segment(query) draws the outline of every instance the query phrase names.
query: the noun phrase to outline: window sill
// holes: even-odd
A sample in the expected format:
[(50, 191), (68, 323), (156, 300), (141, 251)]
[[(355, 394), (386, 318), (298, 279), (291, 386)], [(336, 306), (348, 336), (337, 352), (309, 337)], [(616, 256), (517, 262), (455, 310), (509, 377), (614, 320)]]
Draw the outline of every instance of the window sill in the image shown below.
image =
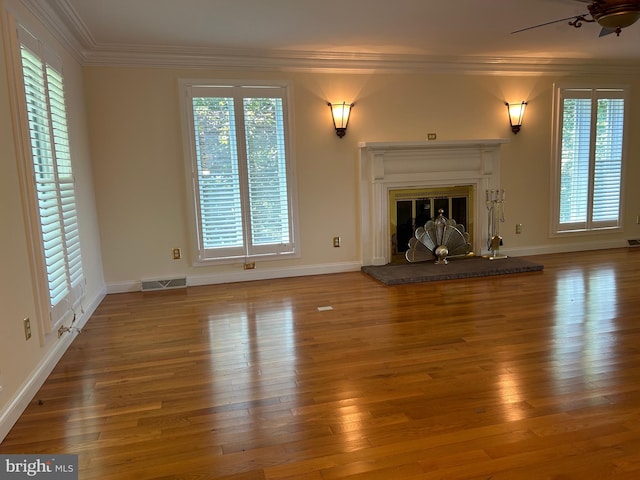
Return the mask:
[(212, 258), (200, 259), (197, 260), (192, 263), (192, 267), (209, 267), (219, 265), (240, 265), (268, 261), (272, 261), (296, 258), (300, 258), (300, 254), (296, 252), (287, 252), (285, 253), (269, 254), (249, 256)]
[(578, 236), (604, 235), (618, 233), (624, 230), (619, 226), (615, 226), (613, 227), (605, 227), (586, 229), (559, 230), (551, 233), (553, 234), (549, 236), (557, 238), (561, 237)]

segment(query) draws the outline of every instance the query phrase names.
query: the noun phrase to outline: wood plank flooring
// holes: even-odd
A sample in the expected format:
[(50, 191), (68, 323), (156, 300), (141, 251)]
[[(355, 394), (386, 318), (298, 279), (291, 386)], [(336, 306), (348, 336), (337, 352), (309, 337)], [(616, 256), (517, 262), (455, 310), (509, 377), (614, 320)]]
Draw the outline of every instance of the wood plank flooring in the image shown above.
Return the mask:
[(394, 479), (563, 480), (640, 479), (640, 248), (530, 257), (546, 266), (543, 272), (386, 287), (360, 272), (201, 287), (158, 293), (108, 295), (0, 447), (0, 453), (78, 453), (81, 479), (364, 480)]

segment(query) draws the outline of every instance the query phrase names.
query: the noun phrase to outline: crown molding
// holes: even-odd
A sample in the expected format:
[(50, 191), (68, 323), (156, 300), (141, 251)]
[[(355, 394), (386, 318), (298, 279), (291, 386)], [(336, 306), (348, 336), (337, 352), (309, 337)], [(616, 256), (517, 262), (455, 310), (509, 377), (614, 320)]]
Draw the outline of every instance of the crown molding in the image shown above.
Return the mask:
[(448, 73), (484, 75), (598, 75), (605, 71), (610, 75), (640, 75), (640, 61), (612, 61), (557, 58), (507, 57), (449, 57), (425, 55), (411, 55), (325, 52), (296, 50), (260, 50), (208, 49), (169, 47), (157, 48), (134, 45), (96, 46), (84, 55), (84, 64), (94, 66), (131, 66), (205, 68), (232, 70), (269, 70), (334, 73)]
[[(19, 0), (22, 5), (43, 24), (43, 25), (65, 48), (78, 62), (84, 63), (85, 56), (86, 52), (91, 50), (95, 43), (88, 29), (72, 6), (65, 0), (52, 4), (48, 2), (40, 2), (36, 0)], [(56, 8), (52, 8), (54, 4)]]
[(98, 44), (87, 27), (68, 0), (59, 0), (52, 3), (35, 0), (20, 0), (38, 19), (70, 52), (84, 66), (133, 66), (233, 70), (267, 70), (324, 73), (449, 73), (481, 75), (598, 75), (605, 71), (609, 75), (640, 75), (640, 62), (622, 59), (604, 60), (564, 58), (509, 57), (464, 56), (460, 57), (449, 57), (429, 55), (327, 52), (317, 51), (201, 48), (170, 46), (162, 47), (120, 44)]

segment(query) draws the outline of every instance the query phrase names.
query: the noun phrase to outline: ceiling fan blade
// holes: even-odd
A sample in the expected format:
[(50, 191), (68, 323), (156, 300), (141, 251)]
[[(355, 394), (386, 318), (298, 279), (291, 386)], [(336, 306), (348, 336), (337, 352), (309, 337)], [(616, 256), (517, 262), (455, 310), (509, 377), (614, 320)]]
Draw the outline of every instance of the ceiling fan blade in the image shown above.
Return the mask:
[(598, 36), (601, 37), (614, 33), (618, 33), (616, 29), (607, 28), (603, 27), (600, 32)]
[(576, 21), (580, 20), (584, 21), (584, 15), (576, 15), (574, 16), (568, 17), (547, 22), (528, 27), (511, 32), (511, 34), (514, 34), (541, 27), (557, 23), (570, 20), (574, 20)]

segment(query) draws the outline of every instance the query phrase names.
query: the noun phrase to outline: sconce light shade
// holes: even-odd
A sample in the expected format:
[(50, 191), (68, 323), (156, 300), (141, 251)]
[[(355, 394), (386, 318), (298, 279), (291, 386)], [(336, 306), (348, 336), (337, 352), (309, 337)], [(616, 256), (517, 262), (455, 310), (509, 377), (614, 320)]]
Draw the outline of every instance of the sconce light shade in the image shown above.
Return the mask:
[(349, 104), (344, 102), (340, 103), (334, 103), (336, 104), (327, 103), (331, 110), (333, 123), (338, 137), (342, 138), (346, 133), (347, 126), (349, 121), (350, 113), (351, 109), (354, 105), (353, 103)]
[(513, 133), (516, 134), (520, 131), (525, 110), (527, 104), (524, 100), (520, 103), (512, 104), (506, 103), (508, 111), (511, 128)]

